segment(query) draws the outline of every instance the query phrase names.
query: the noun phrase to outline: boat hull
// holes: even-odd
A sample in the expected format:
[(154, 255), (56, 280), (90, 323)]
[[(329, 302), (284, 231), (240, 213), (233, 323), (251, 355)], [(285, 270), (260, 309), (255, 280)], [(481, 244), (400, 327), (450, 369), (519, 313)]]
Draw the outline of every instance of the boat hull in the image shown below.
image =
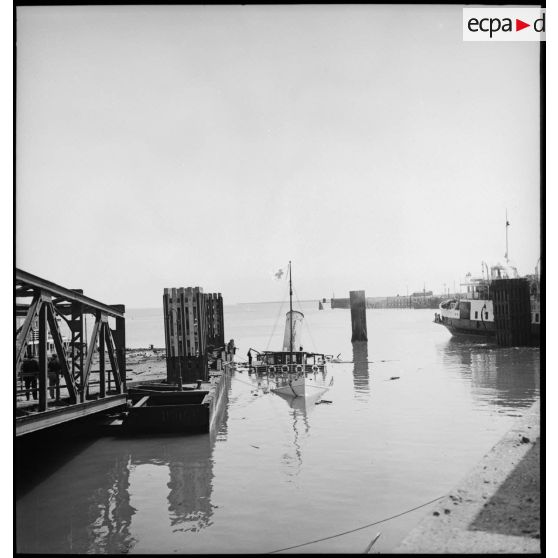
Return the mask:
[(444, 319), (441, 323), (453, 336), (471, 336), (484, 338), (489, 337), (494, 337), (496, 333), (494, 322), (484, 323), (472, 320), (464, 319)]
[(167, 386), (162, 386), (157, 389), (153, 386), (146, 385), (143, 390), (140, 386), (133, 390), (129, 397), (134, 404), (128, 411), (122, 422), (123, 432), (128, 433), (197, 433), (210, 432), (219, 422), (223, 415), (223, 409), (226, 405), (230, 383), (229, 373), (213, 374), (210, 382), (204, 382), (203, 389), (186, 389), (179, 391), (175, 389), (169, 390)]
[(330, 387), (313, 383), (307, 378), (304, 376), (300, 376), (302, 377), (289, 379), (285, 380), (284, 383), (277, 385), (269, 390), (280, 395), (296, 397), (311, 397), (318, 394), (325, 393)]

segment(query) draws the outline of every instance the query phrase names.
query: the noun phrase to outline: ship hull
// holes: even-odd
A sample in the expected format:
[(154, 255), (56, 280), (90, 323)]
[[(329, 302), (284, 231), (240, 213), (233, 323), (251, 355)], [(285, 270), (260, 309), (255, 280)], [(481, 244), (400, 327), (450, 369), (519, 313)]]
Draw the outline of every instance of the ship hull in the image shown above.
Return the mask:
[(270, 390), (277, 394), (286, 396), (297, 397), (310, 397), (314, 395), (324, 393), (329, 389), (327, 386), (317, 385), (314, 383), (310, 383), (310, 381), (304, 374), (296, 378), (282, 381), (285, 382), (276, 386)]
[(487, 327), (477, 327), (475, 322), (471, 320), (461, 320), (452, 320), (452, 323), (443, 323), (443, 324), (453, 336), (466, 336), (478, 338), (494, 337), (496, 333), (493, 323), (485, 325)]

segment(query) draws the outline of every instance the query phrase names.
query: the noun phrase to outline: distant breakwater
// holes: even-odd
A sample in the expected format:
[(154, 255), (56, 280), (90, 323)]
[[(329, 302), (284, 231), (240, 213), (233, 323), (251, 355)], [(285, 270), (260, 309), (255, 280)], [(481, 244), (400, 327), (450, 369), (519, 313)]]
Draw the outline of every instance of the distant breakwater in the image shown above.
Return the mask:
[[(442, 301), (454, 295), (443, 296), (439, 295), (427, 295), (425, 296), (402, 296), (380, 297), (366, 297), (366, 309), (392, 309), (396, 308), (401, 309), (405, 308), (418, 309), (437, 309)], [(331, 298), (331, 309), (337, 308), (346, 309), (350, 308), (350, 298)]]

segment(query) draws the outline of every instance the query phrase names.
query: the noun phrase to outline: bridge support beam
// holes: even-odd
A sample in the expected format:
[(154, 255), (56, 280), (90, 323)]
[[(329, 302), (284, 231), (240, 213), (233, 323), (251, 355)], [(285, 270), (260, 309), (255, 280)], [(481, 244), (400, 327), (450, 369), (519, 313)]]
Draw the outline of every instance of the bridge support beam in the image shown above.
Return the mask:
[[(126, 358), (124, 305), (108, 305), (85, 296), (82, 290), (65, 288), (16, 268), (15, 288), (16, 306), (16, 317), (20, 319), (16, 327), (16, 354), (14, 374), (17, 418), (30, 422), (30, 418), (41, 414), (50, 425), (47, 417), (52, 413), (59, 414), (60, 409), (49, 408), (49, 392), (56, 390), (56, 399), (60, 399), (60, 390), (67, 390), (63, 394), (64, 403), (71, 407), (89, 402), (89, 392), (92, 400), (102, 400), (111, 396), (111, 380), (114, 380), (117, 394), (125, 397)], [(38, 384), (38, 399), (36, 403), (30, 400), (30, 389), (17, 388), (18, 377), (25, 354), (38, 358), (39, 371), (37, 376)], [(58, 356), (63, 383), (57, 378), (56, 386), (49, 387), (48, 355), (50, 350)], [(87, 347), (84, 332), (86, 315), (94, 315), (96, 319), (90, 342)], [(100, 361), (99, 366), (99, 382), (91, 381), (92, 366), (98, 341)], [(109, 318), (115, 319), (117, 327), (114, 331), (110, 329)], [(104, 356), (110, 360), (110, 372), (106, 366)], [(17, 397), (25, 393), (28, 401), (22, 401)], [(69, 329), (69, 334), (61, 328), (65, 323)], [(69, 341), (64, 338), (63, 333), (69, 336)]]

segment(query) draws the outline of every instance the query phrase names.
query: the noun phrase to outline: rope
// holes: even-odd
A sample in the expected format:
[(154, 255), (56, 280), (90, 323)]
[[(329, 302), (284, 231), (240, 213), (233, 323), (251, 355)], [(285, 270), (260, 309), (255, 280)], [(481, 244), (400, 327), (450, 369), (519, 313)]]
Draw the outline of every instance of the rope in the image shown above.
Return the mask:
[[(304, 322), (305, 325), (309, 335), (313, 350), (313, 351), (317, 351), (316, 345), (312, 336), (307, 319), (305, 319)], [(300, 309), (302, 310), (302, 306), (298, 297), (298, 295), (295, 287), (293, 286), (294, 293)]]
[(431, 504), (445, 497), (444, 495), (425, 503), (400, 513), (384, 519), (350, 530), (330, 536), (318, 539), (304, 543), (276, 550), (269, 552), (271, 554), (293, 549), (311, 544), (335, 538), (367, 528), (390, 520), (396, 518), (414, 511)]
[(279, 321), (285, 301), (284, 298), (280, 306), (279, 311), (277, 315), (273, 329), (269, 339), (265, 350), (267, 351), (268, 350), (275, 333), (277, 325)]
[(239, 378), (235, 376), (233, 379), (235, 381), (239, 381), (237, 382), (243, 383), (250, 386), (250, 387), (254, 389), (258, 387), (257, 384), (255, 387), (254, 384), (250, 383), (240, 379)]

